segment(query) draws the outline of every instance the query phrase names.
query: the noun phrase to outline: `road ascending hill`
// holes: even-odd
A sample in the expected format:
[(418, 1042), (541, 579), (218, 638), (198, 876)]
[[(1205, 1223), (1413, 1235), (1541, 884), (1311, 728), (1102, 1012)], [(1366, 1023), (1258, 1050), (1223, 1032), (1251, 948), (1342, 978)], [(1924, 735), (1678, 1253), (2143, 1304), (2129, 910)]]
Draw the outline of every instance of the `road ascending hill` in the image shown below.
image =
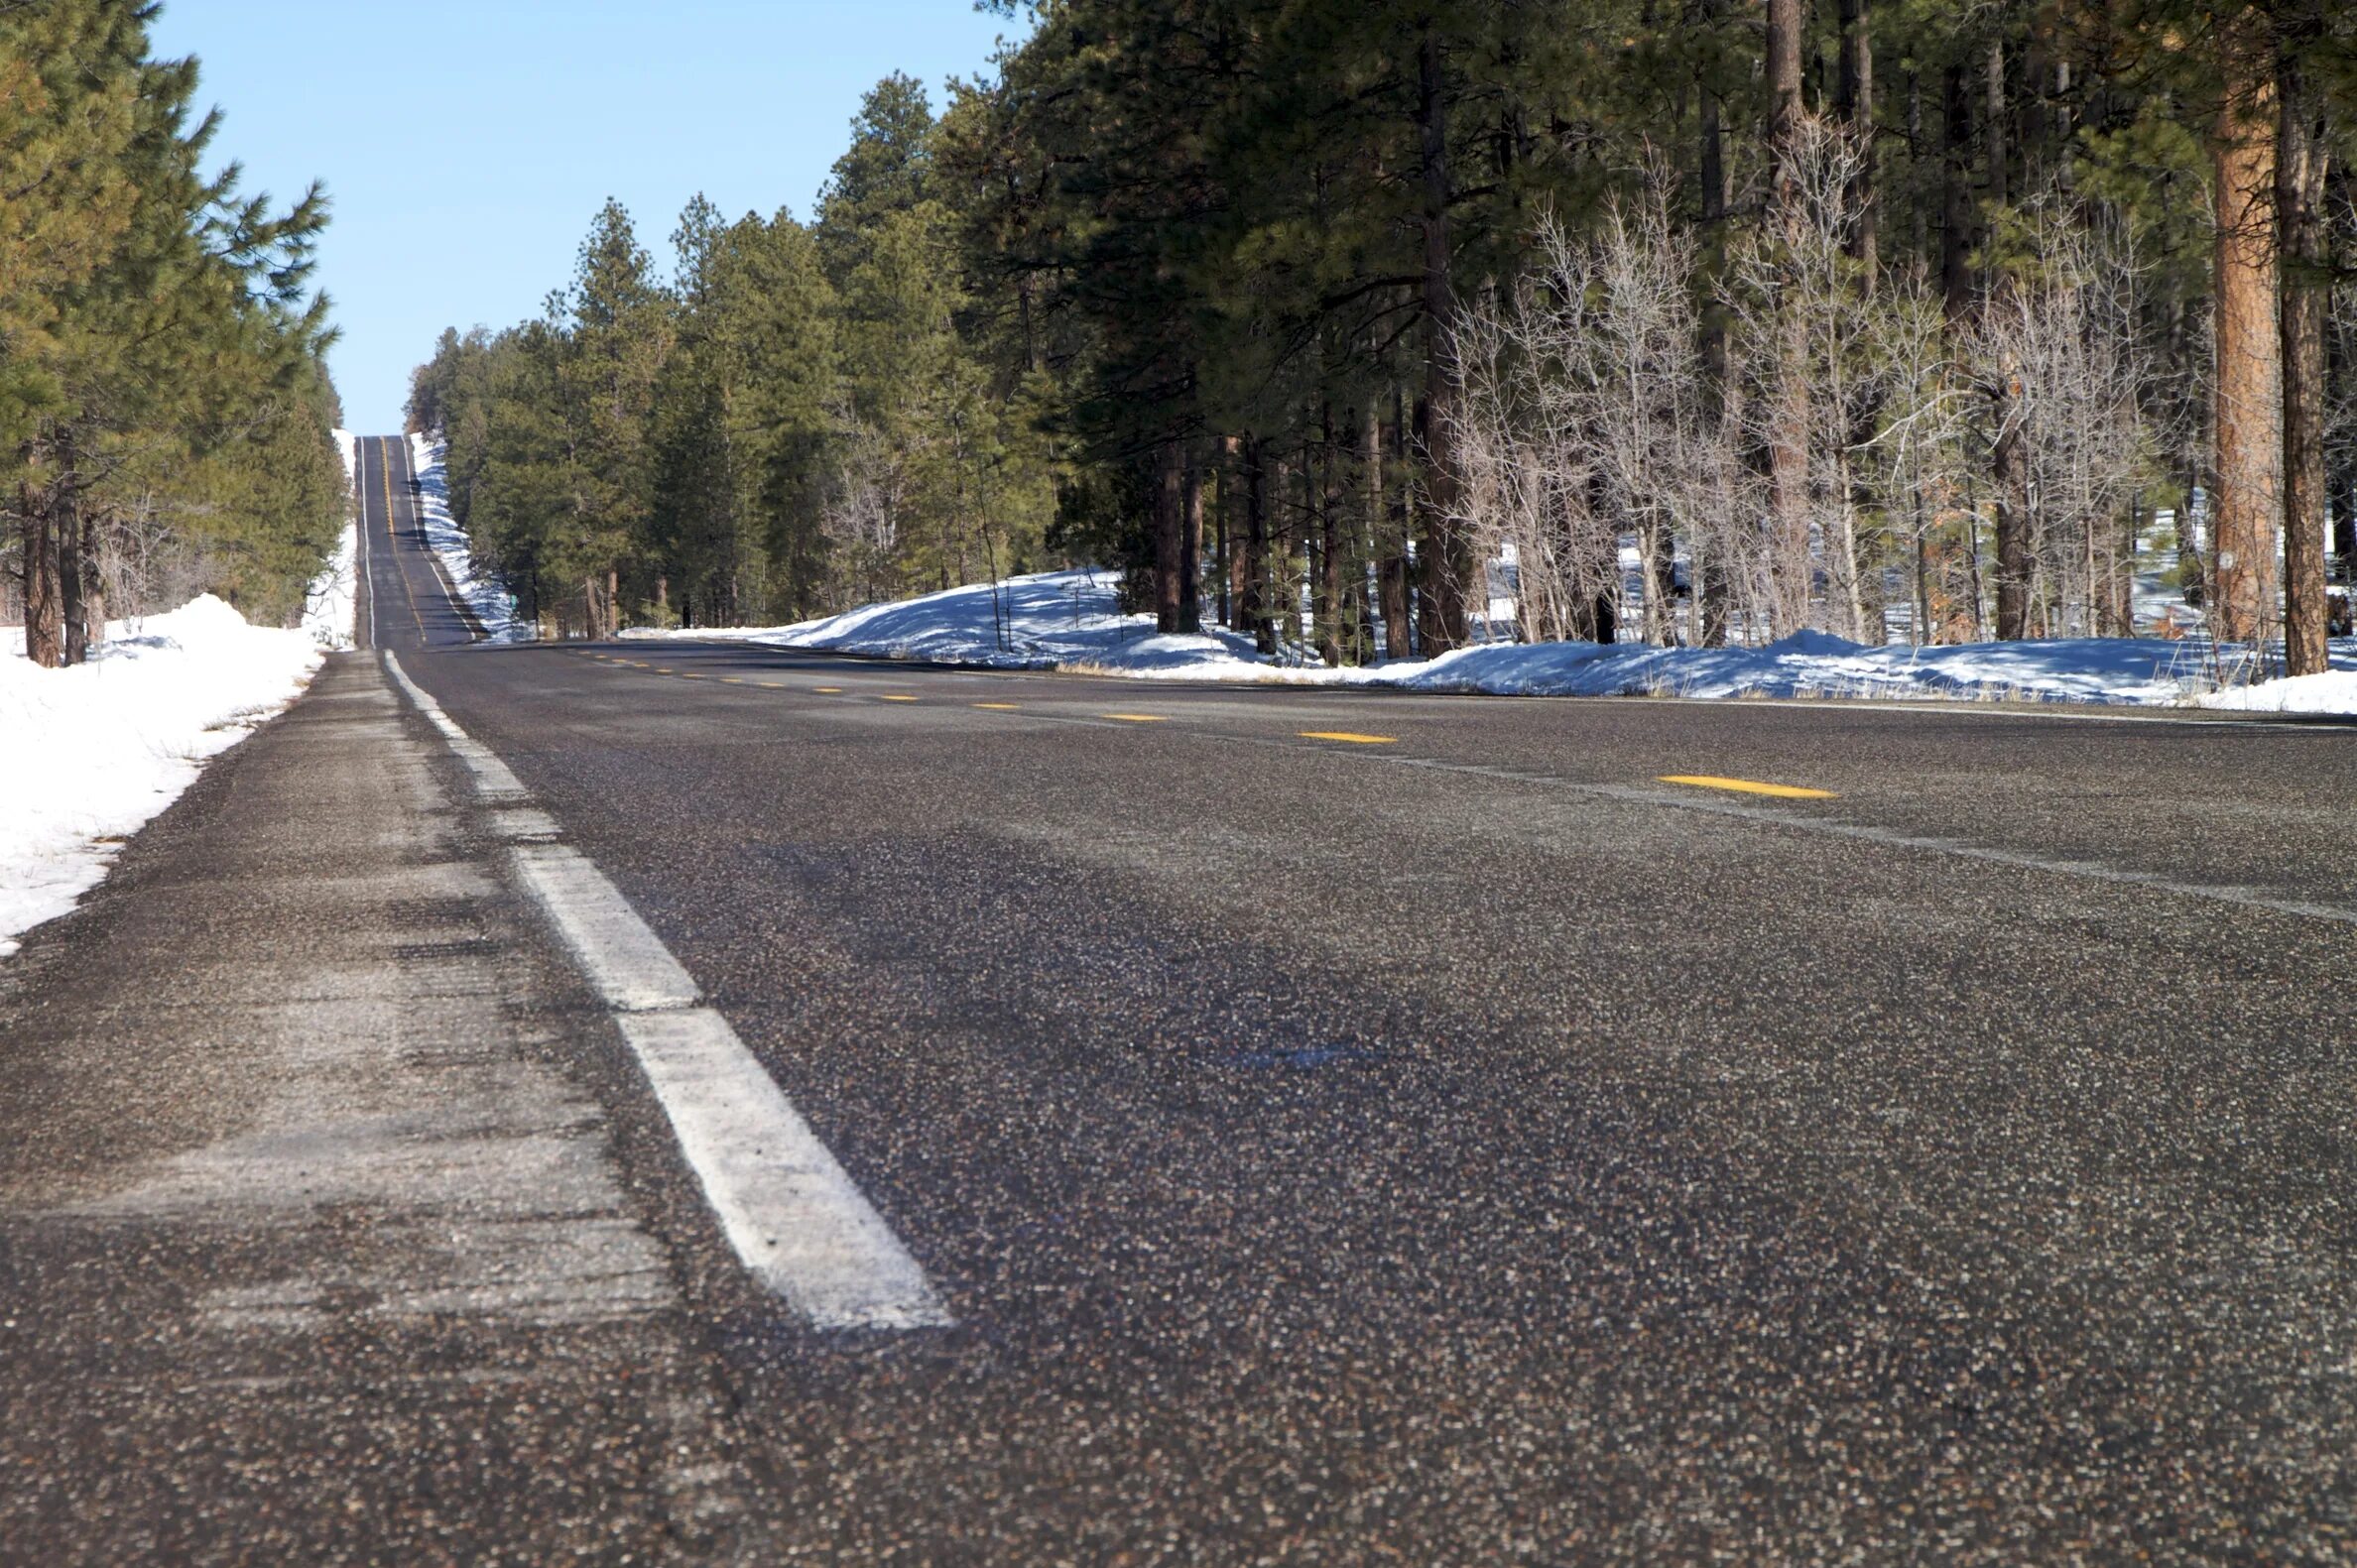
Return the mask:
[[(1922, 1559), (2338, 1556), (2352, 1527), (2349, 1192), (2357, 732), (2339, 726), (1857, 706), (1528, 701), (1133, 683), (933, 669), (728, 644), (474, 645), (405, 524), (397, 444), (368, 445), (370, 624), (420, 701), (365, 655), (341, 657), (290, 718), (220, 764), (0, 1003), (0, 1301), (40, 1353), (0, 1357), (0, 1554), (99, 1557), (149, 1510), (264, 1530), (293, 1557), (353, 1540), (354, 1516), (418, 1550), (999, 1561)], [(745, 1051), (811, 1140), (779, 1210), (730, 1212), (726, 1115), (689, 1113), (650, 1018), (694, 1011)], [(246, 900), (183, 929), (192, 957), (139, 968), (135, 1010), (97, 965), (138, 926), (125, 891), (226, 876), (302, 879), (302, 925), (276, 953), (224, 950)], [(844, 1328), (809, 1305), (854, 1235), (896, 1243), (934, 1309)], [(240, 803), (293, 784), (297, 745), (337, 793), (300, 855)], [(852, 1226), (759, 1273), (762, 1216), (820, 1212)], [(349, 1500), (306, 1456), (339, 1443)], [(594, 870), (550, 893), (556, 851)]]

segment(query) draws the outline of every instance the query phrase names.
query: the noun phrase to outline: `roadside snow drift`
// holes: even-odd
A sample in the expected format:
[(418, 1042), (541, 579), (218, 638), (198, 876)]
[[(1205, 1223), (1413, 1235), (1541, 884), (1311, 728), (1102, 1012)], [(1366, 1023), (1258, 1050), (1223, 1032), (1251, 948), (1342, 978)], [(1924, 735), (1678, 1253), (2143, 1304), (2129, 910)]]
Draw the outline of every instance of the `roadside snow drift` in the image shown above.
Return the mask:
[(1219, 630), (1193, 636), (1157, 636), (1150, 616), (1119, 614), (1112, 572), (1080, 570), (1037, 574), (930, 594), (777, 629), (629, 632), (623, 636), (744, 641), (763, 645), (999, 667), (1066, 669), (1148, 679), (1371, 684), (1414, 690), (1519, 695), (1912, 698), (2166, 704), (2202, 700), (2210, 705), (2357, 713), (2357, 643), (2335, 643), (2331, 675), (2215, 690), (2221, 683), (2210, 646), (2196, 639), (2098, 639), (1973, 644), (1951, 647), (1866, 646), (1807, 632), (1762, 648), (1704, 650), (1577, 643), (1478, 645), (1426, 661), (1337, 669), (1259, 655), (1249, 640)]
[(171, 614), (109, 624), (108, 639), (85, 664), (63, 669), (41, 669), (24, 656), (21, 635), (0, 635), (0, 735), (7, 736), (11, 760), (0, 772), (0, 956), (15, 952), (21, 932), (69, 910), (81, 894), (100, 881), (119, 844), (174, 800), (194, 779), (202, 762), (240, 740), (298, 696), (324, 658), (314, 631), (253, 628), (231, 606), (207, 593)]
[(419, 518), (429, 542), (462, 604), (475, 616), (490, 642), (532, 641), (536, 631), (516, 618), (514, 600), (492, 579), (477, 574), (468, 537), (454, 522), (449, 511), (444, 443), (412, 432), (409, 438), (413, 469), (419, 483)]
[(321, 649), (329, 651), (350, 650), (356, 645), (357, 585), (356, 581), (357, 524), (346, 524), (331, 557), (307, 592), (302, 627)]
[[(2198, 699), (2202, 707), (2237, 711), (2323, 714), (2357, 714), (2357, 667), (2335, 668), (2323, 673), (2276, 679), (2212, 692)], [(2346, 647), (2336, 645), (2334, 664), (2357, 664)]]

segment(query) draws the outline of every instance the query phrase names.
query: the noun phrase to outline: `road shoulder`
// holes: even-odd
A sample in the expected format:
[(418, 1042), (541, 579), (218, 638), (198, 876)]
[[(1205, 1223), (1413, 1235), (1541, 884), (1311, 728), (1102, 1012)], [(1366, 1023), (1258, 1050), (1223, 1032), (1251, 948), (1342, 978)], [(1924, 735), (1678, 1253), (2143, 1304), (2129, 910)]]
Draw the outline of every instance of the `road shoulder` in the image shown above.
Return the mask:
[(371, 655), (336, 658), (289, 714), (222, 759), (127, 849), (114, 879), (77, 913), (34, 933), (0, 990), (0, 1561), (433, 1558), (728, 1556), (742, 1486), (726, 1453), (722, 1402), (682, 1296), (679, 1271), (618, 1161), (604, 1112), (564, 1058), (583, 1030), (608, 1027), (520, 907), (454, 802), (440, 743), (405, 710)]

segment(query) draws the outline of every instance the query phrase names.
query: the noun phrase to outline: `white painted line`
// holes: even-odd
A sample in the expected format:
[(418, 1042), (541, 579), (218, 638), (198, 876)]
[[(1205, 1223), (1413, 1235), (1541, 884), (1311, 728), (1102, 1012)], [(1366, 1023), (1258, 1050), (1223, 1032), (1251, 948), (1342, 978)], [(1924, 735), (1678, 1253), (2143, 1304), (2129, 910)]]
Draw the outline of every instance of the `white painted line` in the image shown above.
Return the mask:
[(514, 869), (601, 998), (636, 1056), (733, 1251), (757, 1280), (819, 1328), (901, 1329), (948, 1324), (949, 1314), (919, 1264), (719, 1013), (703, 1005), (692, 978), (590, 859), (554, 839), (557, 829), (503, 763), (459, 728), (386, 651), (383, 662), (401, 687), (465, 761), (509, 842)]
[(618, 1021), (686, 1148), (724, 1231), (752, 1273), (815, 1324), (836, 1328), (906, 1328), (946, 1324), (948, 1315), (914, 1259), (719, 1014), (705, 1007), (679, 1011), (625, 1014)]
[(702, 1000), (698, 986), (610, 882), (583, 854), (559, 843), (532, 842), (513, 845), (512, 854), (518, 873), (574, 957), (581, 972), (610, 1008), (621, 1014), (688, 1008)]
[(521, 782), (494, 753), (473, 740), (442, 711), (436, 702), (415, 685), (392, 653), (388, 650), (382, 652), (385, 666), (419, 710), (436, 727), (473, 776), (479, 792), (488, 804), (505, 805), (529, 803), (531, 796)]

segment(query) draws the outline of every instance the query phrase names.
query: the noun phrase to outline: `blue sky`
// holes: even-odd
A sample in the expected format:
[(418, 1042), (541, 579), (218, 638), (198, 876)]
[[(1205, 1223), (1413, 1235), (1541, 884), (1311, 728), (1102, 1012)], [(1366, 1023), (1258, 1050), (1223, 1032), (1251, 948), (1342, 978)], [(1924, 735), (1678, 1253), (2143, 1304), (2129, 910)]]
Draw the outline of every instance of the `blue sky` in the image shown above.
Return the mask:
[(344, 334), (331, 363), (350, 422), (363, 433), (396, 431), (410, 372), (444, 325), (503, 325), (537, 312), (546, 294), (565, 281), (590, 218), (610, 193), (630, 207), (644, 243), (666, 262), (677, 213), (699, 188), (729, 214), (787, 204), (806, 217), (864, 90), (887, 71), (901, 68), (929, 84), (938, 109), (945, 77), (982, 70), (1008, 22), (974, 12), (969, 0), (475, 0), (377, 7), (340, 0), (170, 0), (154, 35), (158, 54), (200, 57), (203, 100), (225, 113), (218, 151), (245, 164), (248, 186), (289, 198), (314, 178), (327, 183), (336, 205), (319, 272)]

